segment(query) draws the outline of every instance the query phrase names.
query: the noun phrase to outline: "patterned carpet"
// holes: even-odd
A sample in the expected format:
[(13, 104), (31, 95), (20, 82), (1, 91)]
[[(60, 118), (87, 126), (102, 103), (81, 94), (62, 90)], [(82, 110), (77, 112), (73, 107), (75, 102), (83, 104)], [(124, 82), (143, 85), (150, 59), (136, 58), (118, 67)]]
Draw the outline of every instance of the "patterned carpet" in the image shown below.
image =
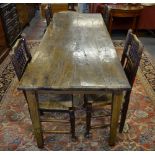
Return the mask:
[[(155, 150), (155, 106), (152, 101), (154, 96), (152, 90), (154, 90), (154, 85), (152, 73), (155, 73), (154, 68), (151, 72), (153, 65), (145, 52), (142, 59), (144, 59), (145, 63), (141, 62), (141, 65), (138, 72), (138, 76), (136, 78), (131, 96), (128, 114), (127, 118), (127, 122), (123, 133), (117, 135), (117, 141), (115, 146), (111, 147), (108, 145), (109, 127), (102, 129), (92, 130), (92, 137), (89, 139), (85, 139), (83, 135), (85, 130), (85, 115), (84, 111), (82, 107), (76, 111), (76, 135), (78, 136), (78, 140), (75, 142), (71, 141), (70, 135), (63, 135), (45, 134), (44, 136), (45, 146), (43, 150)], [(22, 92), (17, 91), (18, 81), (14, 73), (12, 66), (8, 57), (3, 64), (0, 70), (0, 150), (41, 150), (37, 147), (32, 130), (32, 126), (26, 102)], [(32, 56), (36, 49), (39, 44), (39, 41), (29, 41), (28, 44), (32, 54)], [(121, 41), (113, 41), (119, 55), (121, 53), (123, 45)], [(150, 95), (148, 89), (147, 91), (149, 85), (151, 88), (152, 95)], [(94, 120), (93, 123), (100, 123), (102, 120)], [(54, 128), (54, 126), (47, 124), (48, 127)], [(150, 70), (149, 75), (147, 74), (146, 70)], [(147, 81), (147, 85), (143, 81)], [(152, 68), (150, 65), (149, 65), (151, 62)], [(148, 64), (147, 68), (146, 64)], [(106, 122), (107, 120), (103, 121)]]

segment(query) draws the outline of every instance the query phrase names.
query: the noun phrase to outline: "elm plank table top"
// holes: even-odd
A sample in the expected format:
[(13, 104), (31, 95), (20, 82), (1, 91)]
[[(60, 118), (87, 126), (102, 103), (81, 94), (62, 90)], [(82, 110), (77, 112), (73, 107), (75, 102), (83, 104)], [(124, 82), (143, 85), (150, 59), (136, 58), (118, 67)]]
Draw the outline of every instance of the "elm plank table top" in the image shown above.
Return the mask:
[(23, 76), (21, 80), (18, 88), (22, 90), (26, 90), (41, 89), (73, 91), (84, 90), (124, 90), (131, 89), (127, 79), (122, 67), (119, 59), (117, 55), (111, 39), (106, 27), (100, 14), (81, 14), (73, 12), (62, 12), (54, 14), (53, 21), (48, 27), (46, 32), (42, 40), (38, 49), (34, 55)]

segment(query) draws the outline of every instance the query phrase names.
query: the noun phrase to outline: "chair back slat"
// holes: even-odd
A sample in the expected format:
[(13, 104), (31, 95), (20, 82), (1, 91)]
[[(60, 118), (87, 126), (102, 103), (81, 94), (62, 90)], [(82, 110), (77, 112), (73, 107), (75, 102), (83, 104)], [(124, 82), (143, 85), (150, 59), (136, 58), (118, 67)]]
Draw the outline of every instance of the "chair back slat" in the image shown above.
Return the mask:
[(49, 25), (51, 21), (53, 16), (52, 9), (50, 4), (49, 3), (45, 9), (45, 15), (47, 26)]
[(125, 59), (129, 49), (129, 46), (131, 45), (132, 37), (132, 33), (133, 35), (132, 30), (133, 29), (129, 29), (127, 34), (124, 47), (121, 61), (122, 66), (124, 66), (125, 62)]
[(133, 85), (134, 79), (135, 79), (138, 68), (141, 58), (143, 49), (143, 45), (142, 44), (134, 34), (131, 34), (131, 43), (128, 47), (128, 52), (125, 56), (126, 62), (125, 60), (124, 69), (125, 72), (129, 82), (132, 87)]
[(11, 60), (14, 68), (15, 70), (15, 72), (19, 80), (20, 80), (23, 74), (28, 63), (30, 62), (31, 58), (32, 58), (30, 53), (26, 44), (26, 42), (24, 38), (19, 38), (21, 39), (18, 39), (16, 43), (13, 47), (10, 53)]

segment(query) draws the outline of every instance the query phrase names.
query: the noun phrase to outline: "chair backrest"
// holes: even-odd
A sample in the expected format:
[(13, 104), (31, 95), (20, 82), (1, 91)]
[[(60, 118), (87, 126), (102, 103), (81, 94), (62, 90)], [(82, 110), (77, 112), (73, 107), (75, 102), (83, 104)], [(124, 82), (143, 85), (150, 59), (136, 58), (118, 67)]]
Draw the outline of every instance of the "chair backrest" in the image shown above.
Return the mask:
[(51, 20), (53, 17), (53, 13), (52, 8), (52, 4), (48, 4), (48, 8), (50, 13)]
[(133, 29), (129, 29), (127, 34), (124, 47), (122, 56), (121, 61), (122, 66), (124, 66), (125, 60), (125, 58), (128, 52), (129, 46), (131, 45), (132, 37), (132, 33), (133, 35), (132, 30)]
[(51, 12), (51, 7), (52, 6), (48, 5), (47, 6), (45, 9), (45, 15), (47, 26), (49, 25), (53, 16), (53, 14)]
[(11, 60), (14, 68), (15, 70), (15, 72), (18, 78), (18, 80), (20, 80), (25, 70), (28, 63), (30, 62), (31, 58), (32, 58), (30, 53), (26, 44), (26, 42), (24, 38), (21, 38), (17, 40), (15, 44), (12, 48), (12, 49), (10, 53)]
[(109, 16), (109, 11), (108, 6), (109, 5), (105, 4), (104, 3), (102, 16), (106, 25), (107, 26), (108, 26)]
[(129, 82), (132, 88), (135, 79), (139, 64), (140, 64), (140, 62), (143, 50), (143, 46), (141, 42), (140, 42), (136, 36), (137, 35), (131, 34), (132, 35), (132, 39), (130, 47), (128, 46), (129, 47), (128, 52), (128, 53), (125, 57), (126, 60), (124, 66), (124, 70), (128, 79)]

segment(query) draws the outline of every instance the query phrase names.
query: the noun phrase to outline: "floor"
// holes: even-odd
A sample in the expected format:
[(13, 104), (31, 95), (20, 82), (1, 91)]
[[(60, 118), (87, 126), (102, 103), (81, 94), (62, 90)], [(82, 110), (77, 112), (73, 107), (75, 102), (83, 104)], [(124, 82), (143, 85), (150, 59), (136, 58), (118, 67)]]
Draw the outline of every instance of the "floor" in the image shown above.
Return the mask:
[(154, 61), (155, 63), (155, 36), (154, 38), (151, 34), (150, 36), (148, 36), (144, 37), (146, 36), (140, 37), (140, 39), (144, 45), (147, 50), (149, 51), (152, 56), (152, 58)]

